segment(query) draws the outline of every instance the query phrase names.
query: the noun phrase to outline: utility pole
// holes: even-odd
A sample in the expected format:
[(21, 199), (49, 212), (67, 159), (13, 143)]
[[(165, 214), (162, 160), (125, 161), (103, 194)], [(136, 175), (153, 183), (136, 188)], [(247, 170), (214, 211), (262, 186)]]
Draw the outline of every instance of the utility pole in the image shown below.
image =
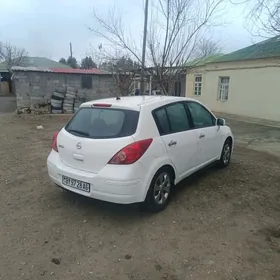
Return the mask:
[(144, 72), (145, 62), (146, 48), (147, 32), (148, 14), (148, 9), (149, 1), (147, 0), (145, 0), (145, 6), (144, 23), (144, 29), (142, 53), (141, 70), (140, 88), (140, 94), (143, 95), (144, 95)]
[(72, 43), (70, 41), (70, 56), (72, 60)]

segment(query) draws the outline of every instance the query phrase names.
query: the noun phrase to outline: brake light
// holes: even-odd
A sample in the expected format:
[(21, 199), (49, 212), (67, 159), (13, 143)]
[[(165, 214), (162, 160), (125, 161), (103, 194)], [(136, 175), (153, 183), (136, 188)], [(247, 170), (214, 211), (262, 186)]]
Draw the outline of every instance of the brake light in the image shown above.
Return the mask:
[(138, 141), (131, 144), (125, 147), (112, 157), (112, 159), (107, 163), (110, 164), (131, 164), (135, 162), (140, 159), (147, 150), (151, 144), (153, 140), (154, 139), (146, 139), (144, 140)]
[(91, 106), (96, 107), (111, 107), (112, 105), (111, 104), (101, 103), (96, 103)]
[(53, 136), (52, 143), (52, 149), (57, 152), (58, 152), (57, 141), (57, 139), (59, 132), (55, 132)]

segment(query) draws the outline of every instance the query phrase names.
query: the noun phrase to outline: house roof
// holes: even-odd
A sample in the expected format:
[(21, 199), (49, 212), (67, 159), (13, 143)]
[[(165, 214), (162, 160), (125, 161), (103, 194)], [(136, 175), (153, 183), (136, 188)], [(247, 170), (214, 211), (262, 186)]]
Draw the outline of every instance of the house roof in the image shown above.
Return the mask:
[(110, 74), (108, 71), (104, 71), (96, 68), (92, 69), (84, 69), (62, 68), (51, 68), (52, 71), (56, 73), (77, 74), (93, 74), (97, 75)]
[(27, 67), (19, 66), (14, 66), (10, 69), (15, 72), (21, 71), (26, 72), (48, 72), (52, 73), (71, 74), (79, 74), (98, 75), (106, 75), (110, 74), (109, 72), (100, 70), (101, 69), (91, 69), (87, 70), (83, 69), (63, 68), (55, 68), (37, 67), (31, 66)]
[(71, 67), (67, 65), (57, 62), (47, 58), (41, 57), (33, 57), (25, 56), (27, 57), (23, 57), (22, 66), (28, 67), (32, 67), (51, 68), (66, 68), (71, 69)]
[(247, 47), (228, 54), (220, 57), (210, 62), (223, 62), (240, 61), (247, 60), (260, 59), (267, 58), (280, 57), (280, 36), (277, 36), (272, 38), (253, 45)]
[(223, 56), (223, 54), (213, 54), (215, 55), (211, 55), (203, 58), (199, 58), (189, 62), (187, 62), (185, 66), (190, 67), (197, 66), (195, 67), (199, 66), (202, 66), (208, 63), (215, 61), (219, 58)]
[[(52, 68), (71, 69), (72, 69), (70, 66), (57, 62), (47, 58), (41, 57), (33, 57), (25, 56), (27, 57), (23, 57), (21, 62), (21, 66), (14, 66), (11, 68), (17, 69), (21, 69), (25, 67), (30, 67), (30, 70), (33, 66), (34, 71), (33, 69), (34, 72), (36, 68), (43, 69)], [(5, 62), (1, 62), (3, 63), (0, 63), (0, 72), (8, 72), (8, 70)]]

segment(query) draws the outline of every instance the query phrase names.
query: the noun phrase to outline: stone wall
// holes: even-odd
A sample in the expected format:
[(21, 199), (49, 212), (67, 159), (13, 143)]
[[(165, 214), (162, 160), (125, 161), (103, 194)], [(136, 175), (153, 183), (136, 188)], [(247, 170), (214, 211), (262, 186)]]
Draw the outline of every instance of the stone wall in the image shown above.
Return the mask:
[(13, 80), (17, 101), (17, 108), (28, 107), (35, 105), (41, 105), (49, 103), (52, 95), (55, 90), (66, 90), (68, 86), (74, 88), (81, 93), (86, 93), (86, 100), (91, 100), (115, 96), (119, 91), (112, 76), (110, 75), (91, 75), (92, 79), (92, 89), (88, 89), (82, 88), (82, 74), (66, 74), (58, 73), (38, 72), (18, 71), (14, 73)]

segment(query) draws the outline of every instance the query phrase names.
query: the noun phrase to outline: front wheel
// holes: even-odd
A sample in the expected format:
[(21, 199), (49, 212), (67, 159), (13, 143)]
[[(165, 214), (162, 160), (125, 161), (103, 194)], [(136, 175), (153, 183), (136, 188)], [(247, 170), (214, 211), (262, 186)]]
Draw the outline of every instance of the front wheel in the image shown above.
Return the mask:
[(174, 179), (172, 175), (172, 173), (169, 168), (164, 167), (157, 172), (153, 178), (148, 191), (146, 197), (145, 201), (142, 203), (141, 208), (145, 210), (147, 210), (151, 212), (158, 212), (163, 210), (168, 204), (170, 200), (172, 190), (174, 183)]
[(220, 167), (222, 167), (223, 168), (228, 166), (230, 162), (232, 149), (232, 141), (229, 139), (227, 139), (224, 144), (221, 155), (219, 162)]

